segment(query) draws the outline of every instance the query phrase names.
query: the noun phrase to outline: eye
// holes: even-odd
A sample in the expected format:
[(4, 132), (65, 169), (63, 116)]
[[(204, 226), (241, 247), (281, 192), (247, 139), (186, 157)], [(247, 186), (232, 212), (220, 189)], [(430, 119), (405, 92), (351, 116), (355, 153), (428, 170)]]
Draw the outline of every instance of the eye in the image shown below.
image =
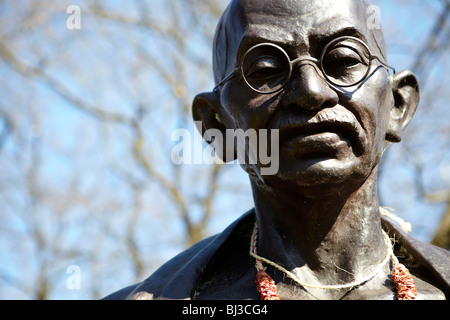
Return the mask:
[(286, 53), (280, 48), (278, 46), (266, 44), (261, 44), (250, 49), (244, 56), (241, 66), (241, 71), (246, 84), (252, 89), (256, 91), (265, 93), (274, 92), (283, 87), (290, 75), (290, 60)]
[(257, 58), (250, 62), (247, 62), (246, 66), (244, 66), (244, 73), (247, 78), (264, 78), (269, 79), (274, 76), (276, 76), (283, 72), (282, 68), (279, 61), (276, 57), (268, 56), (263, 56)]
[(335, 84), (342, 85), (350, 85), (358, 82), (365, 77), (370, 66), (370, 53), (359, 45), (355, 45), (354, 43), (341, 43), (330, 48), (323, 57), (322, 67), (324, 72)]
[(352, 49), (343, 47), (341, 48), (337, 48), (330, 51), (325, 55), (323, 65), (328, 70), (333, 70), (338, 71), (336, 70), (344, 71), (350, 68), (356, 67), (360, 64), (365, 64), (361, 56), (357, 52)]
[(338, 86), (351, 86), (361, 82), (369, 73), (371, 61), (372, 57), (368, 48), (362, 41), (348, 37), (341, 37), (327, 45), (326, 50), (322, 55), (321, 64), (322, 70), (329, 81)]

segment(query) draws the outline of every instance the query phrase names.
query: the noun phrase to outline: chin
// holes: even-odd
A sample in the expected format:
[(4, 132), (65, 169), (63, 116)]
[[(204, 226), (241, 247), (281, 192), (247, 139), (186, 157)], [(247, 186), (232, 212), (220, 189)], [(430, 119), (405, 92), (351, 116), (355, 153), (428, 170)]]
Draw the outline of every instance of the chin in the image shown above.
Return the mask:
[(308, 188), (331, 188), (342, 185), (346, 183), (350, 185), (359, 184), (365, 181), (372, 171), (373, 166), (366, 166), (361, 163), (358, 158), (352, 159), (341, 160), (333, 158), (319, 158), (315, 159), (310, 159), (306, 161), (297, 161), (293, 163), (284, 163), (280, 162), (279, 170), (277, 174), (272, 176), (264, 176), (264, 182), (268, 185), (275, 188), (289, 189)]

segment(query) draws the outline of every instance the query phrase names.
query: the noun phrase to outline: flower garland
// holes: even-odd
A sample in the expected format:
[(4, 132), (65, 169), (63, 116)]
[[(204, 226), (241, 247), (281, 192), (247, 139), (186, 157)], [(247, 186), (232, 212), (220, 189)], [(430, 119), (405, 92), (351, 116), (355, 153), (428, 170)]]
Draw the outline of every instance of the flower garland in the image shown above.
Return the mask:
[(391, 258), (393, 263), (393, 268), (391, 276), (392, 280), (396, 287), (398, 300), (413, 300), (417, 297), (417, 292), (414, 281), (408, 269), (402, 264), (398, 260), (393, 251), (392, 245), (387, 234), (383, 231), (385, 242), (388, 250), (385, 258), (375, 270), (363, 279), (359, 281), (341, 285), (333, 285), (321, 286), (306, 284), (299, 280), (297, 276), (276, 263), (262, 257), (257, 254), (257, 241), (258, 227), (256, 222), (255, 224), (251, 239), (250, 252), (251, 256), (256, 259), (255, 266), (257, 270), (256, 280), (257, 288), (261, 300), (279, 300), (275, 282), (265, 270), (263, 262), (270, 265), (283, 272), (298, 284), (304, 287), (330, 290), (356, 287), (366, 282), (374, 277)]

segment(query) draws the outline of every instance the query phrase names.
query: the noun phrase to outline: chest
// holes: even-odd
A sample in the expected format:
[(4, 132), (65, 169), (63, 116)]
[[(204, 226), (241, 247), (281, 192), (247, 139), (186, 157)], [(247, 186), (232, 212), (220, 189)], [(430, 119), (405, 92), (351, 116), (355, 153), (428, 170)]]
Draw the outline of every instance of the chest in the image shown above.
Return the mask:
[[(276, 282), (277, 292), (281, 300), (396, 300), (396, 291), (394, 286), (389, 279), (389, 275), (383, 275), (372, 280), (355, 288), (350, 289), (328, 290), (308, 288), (304, 288), (296, 284), (283, 275), (278, 273), (273, 275)], [(256, 273), (252, 270), (247, 270), (249, 271), (238, 279), (234, 279), (226, 276), (220, 281), (212, 281), (198, 288), (193, 299), (204, 300), (259, 300), (259, 294), (256, 289), (255, 281), (256, 277)], [(445, 300), (445, 296), (442, 291), (418, 277), (414, 277), (418, 292), (417, 300)]]

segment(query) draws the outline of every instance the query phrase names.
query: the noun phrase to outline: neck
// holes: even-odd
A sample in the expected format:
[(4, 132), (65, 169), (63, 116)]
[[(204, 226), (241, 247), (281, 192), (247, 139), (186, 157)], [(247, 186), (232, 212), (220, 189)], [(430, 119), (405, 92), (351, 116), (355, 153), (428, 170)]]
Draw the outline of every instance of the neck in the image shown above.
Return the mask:
[(362, 278), (383, 260), (386, 254), (386, 248), (382, 234), (377, 196), (377, 188), (376, 169), (367, 180), (358, 187), (345, 185), (316, 189), (298, 190), (294, 193), (290, 193), (285, 190), (273, 189), (252, 180), (253, 192), (259, 230), (259, 239), (258, 248), (259, 254), (278, 263), (291, 270), (310, 283), (315, 284), (327, 285), (353, 281)]

